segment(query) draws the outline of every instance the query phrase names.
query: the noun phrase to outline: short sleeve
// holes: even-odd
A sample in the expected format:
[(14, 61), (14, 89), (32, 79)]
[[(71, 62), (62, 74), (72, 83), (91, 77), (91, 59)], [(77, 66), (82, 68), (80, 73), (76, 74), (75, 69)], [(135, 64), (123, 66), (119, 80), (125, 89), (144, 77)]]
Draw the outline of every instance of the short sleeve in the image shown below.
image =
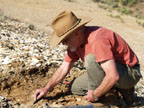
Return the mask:
[(110, 43), (108, 39), (103, 38), (99, 38), (101, 39), (95, 40), (95, 42), (93, 42), (91, 49), (92, 47), (92, 54), (93, 52), (96, 57), (96, 62), (101, 62), (106, 60), (113, 59), (113, 57), (112, 48)]

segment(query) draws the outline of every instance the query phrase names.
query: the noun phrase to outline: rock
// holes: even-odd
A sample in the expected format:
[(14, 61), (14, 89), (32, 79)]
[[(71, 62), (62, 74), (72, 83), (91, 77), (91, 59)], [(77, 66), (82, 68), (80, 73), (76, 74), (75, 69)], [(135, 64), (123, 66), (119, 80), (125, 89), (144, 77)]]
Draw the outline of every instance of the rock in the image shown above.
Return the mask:
[(6, 56), (3, 61), (2, 64), (9, 64), (11, 61), (11, 59), (7, 56)]
[(32, 58), (32, 61), (30, 65), (35, 65), (40, 61), (38, 59), (34, 58)]
[(54, 102), (49, 106), (53, 108), (54, 107), (55, 107), (59, 108), (63, 106), (64, 105), (58, 104), (55, 102)]
[(47, 103), (43, 103), (43, 108), (50, 108), (50, 105), (49, 107)]

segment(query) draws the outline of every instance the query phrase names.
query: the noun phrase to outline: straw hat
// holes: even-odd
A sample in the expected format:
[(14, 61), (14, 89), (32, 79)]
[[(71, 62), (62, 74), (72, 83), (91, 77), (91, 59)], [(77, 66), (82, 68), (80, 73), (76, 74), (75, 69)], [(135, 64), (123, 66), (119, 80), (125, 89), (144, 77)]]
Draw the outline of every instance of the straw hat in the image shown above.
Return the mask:
[(79, 28), (83, 26), (90, 21), (86, 19), (81, 19), (76, 17), (74, 13), (70, 11), (71, 12), (65, 11), (61, 13), (52, 20), (51, 26), (53, 30), (54, 30), (50, 39), (50, 44), (51, 48), (54, 48), (55, 47), (65, 39), (69, 37), (71, 34), (72, 33), (74, 32)]

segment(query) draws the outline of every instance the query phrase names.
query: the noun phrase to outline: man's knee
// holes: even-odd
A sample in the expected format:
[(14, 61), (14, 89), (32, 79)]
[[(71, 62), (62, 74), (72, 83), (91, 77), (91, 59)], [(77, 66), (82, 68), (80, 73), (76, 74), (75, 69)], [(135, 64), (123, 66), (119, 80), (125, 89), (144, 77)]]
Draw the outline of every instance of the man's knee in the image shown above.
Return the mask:
[(71, 88), (71, 92), (76, 95), (85, 95), (85, 93), (84, 93), (82, 88), (76, 85), (78, 84), (74, 83), (73, 83)]
[(73, 94), (80, 95), (85, 95), (87, 93), (88, 89), (88, 84), (87, 73), (84, 73), (84, 74), (80, 76), (74, 80), (71, 87), (71, 91)]

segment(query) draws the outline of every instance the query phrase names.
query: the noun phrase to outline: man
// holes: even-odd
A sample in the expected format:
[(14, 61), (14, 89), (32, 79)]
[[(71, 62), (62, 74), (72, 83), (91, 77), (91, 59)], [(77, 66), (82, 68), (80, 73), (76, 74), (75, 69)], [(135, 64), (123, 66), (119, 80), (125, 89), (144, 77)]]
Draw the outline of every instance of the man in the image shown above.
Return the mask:
[(56, 85), (64, 79), (69, 72), (72, 67), (74, 62), (80, 58), (85, 62), (87, 72), (79, 77), (74, 81), (72, 85), (71, 90), (73, 94), (81, 95), (85, 95), (84, 98), (88, 101), (94, 102), (98, 100), (102, 96), (105, 94), (113, 87), (117, 88), (122, 95), (127, 104), (129, 105), (134, 102), (134, 87), (141, 77), (139, 63), (137, 56), (135, 54), (125, 41), (116, 33), (109, 30), (105, 28), (94, 26), (84, 26), (90, 21), (86, 20), (77, 18), (73, 12), (64, 11), (54, 18), (51, 25), (54, 31), (51, 37), (50, 42), (50, 47), (54, 47), (61, 43), (68, 46), (67, 53), (63, 62), (61, 66), (57, 70), (54, 74), (51, 79), (45, 87), (37, 90), (34, 95), (35, 99), (39, 99), (45, 95), (46, 93), (51, 91), (54, 87)]

